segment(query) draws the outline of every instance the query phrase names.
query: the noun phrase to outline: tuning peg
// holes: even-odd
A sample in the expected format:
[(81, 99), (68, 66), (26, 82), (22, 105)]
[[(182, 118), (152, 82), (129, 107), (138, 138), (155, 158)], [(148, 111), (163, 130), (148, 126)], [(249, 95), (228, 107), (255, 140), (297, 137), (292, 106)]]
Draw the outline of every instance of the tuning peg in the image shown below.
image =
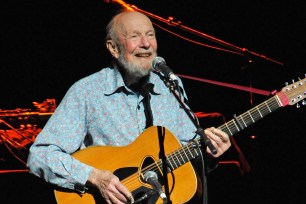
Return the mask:
[(289, 91), (290, 90), (289, 85), (288, 81), (287, 83), (286, 81), (285, 84), (286, 89), (284, 90)]
[[(301, 78), (299, 77), (298, 76), (299, 84), (297, 85), (301, 85), (299, 86), (303, 85), (303, 82)], [(305, 76), (306, 76), (306, 75), (305, 74)]]
[(306, 105), (306, 101), (304, 99), (302, 102), (302, 105)]

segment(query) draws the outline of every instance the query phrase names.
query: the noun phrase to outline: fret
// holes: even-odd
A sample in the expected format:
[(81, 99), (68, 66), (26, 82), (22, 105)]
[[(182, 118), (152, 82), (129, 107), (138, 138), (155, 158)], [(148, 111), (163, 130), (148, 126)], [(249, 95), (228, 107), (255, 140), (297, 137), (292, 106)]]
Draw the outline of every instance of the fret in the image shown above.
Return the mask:
[(170, 163), (170, 159), (169, 161), (167, 157), (166, 160), (168, 165), (169, 163), (168, 167), (169, 165), (171, 166), (167, 168), (171, 168), (170, 167), (172, 168), (168, 170), (169, 172), (174, 169), (174, 168), (171, 162)]
[(263, 116), (258, 107), (258, 106), (255, 107), (257, 108), (259, 115), (260, 113), (261, 118), (263, 118)]
[(193, 159), (200, 155), (200, 150), (201, 146), (200, 148), (200, 142), (199, 141), (195, 141), (197, 144), (196, 145), (192, 143), (191, 142), (190, 147), (191, 145), (194, 152), (195, 156), (192, 157)]
[(270, 112), (272, 112), (268, 104), (265, 102), (266, 105)]
[(199, 149), (200, 145), (199, 147), (200, 143), (201, 142), (197, 142), (198, 145), (197, 148), (195, 148), (196, 155), (198, 156), (202, 154), (201, 151), (200, 147)]
[(233, 133), (231, 133), (232, 135), (236, 133), (235, 132), (239, 132), (240, 130), (239, 126), (238, 126), (234, 120), (231, 120), (234, 125), (236, 129), (236, 131)]
[(173, 162), (171, 163), (175, 165), (173, 169), (176, 169), (178, 166), (174, 159), (174, 157), (172, 153), (169, 157), (171, 158)]
[(257, 106), (256, 107), (250, 110), (249, 112), (253, 114), (252, 115), (255, 121), (256, 121), (262, 118), (263, 117), (261, 113), (260, 112), (260, 111)]
[[(228, 123), (225, 124), (231, 136), (232, 135), (233, 135), (232, 131), (231, 130), (228, 126)], [(238, 130), (239, 130), (239, 129), (235, 123), (234, 123)], [(232, 119), (232, 121), (233, 121), (233, 120)]]
[[(178, 151), (179, 156), (181, 156), (182, 160), (179, 160), (183, 162), (183, 164), (186, 163), (183, 156), (181, 151)], [(182, 150), (183, 150), (183, 149), (182, 148)]]
[(192, 157), (193, 158), (195, 158), (195, 156), (191, 151), (189, 147), (187, 145), (187, 149), (190, 154)]
[[(179, 162), (179, 166), (181, 166), (181, 164), (179, 158), (177, 157), (177, 153), (175, 153), (175, 156), (178, 162)], [(178, 152), (178, 151), (177, 150), (177, 152)]]
[[(247, 127), (247, 125), (244, 120), (242, 116), (242, 114), (240, 117), (245, 127)], [(239, 117), (238, 115), (237, 120)]]
[(252, 116), (250, 112), (251, 111), (247, 111), (247, 112), (252, 120), (253, 122), (254, 124), (255, 122), (255, 121)]
[(265, 116), (269, 113), (270, 113), (268, 106), (264, 103), (264, 105), (263, 103), (261, 107), (260, 108), (262, 114), (263, 112), (263, 116)]
[(279, 107), (283, 106), (282, 105), (282, 104), (279, 97), (276, 95), (275, 98), (276, 102), (277, 102)]
[(202, 153), (200, 152), (201, 150), (197, 147), (195, 150), (196, 155), (198, 156)]
[[(169, 161), (166, 157), (166, 163), (167, 161), (166, 167), (167, 165), (167, 171), (168, 173), (174, 170), (174, 169), (172, 165), (170, 161), (169, 163)], [(159, 169), (163, 169), (163, 163), (161, 159), (157, 162), (157, 164), (159, 168)], [(169, 167), (170, 166), (172, 167)]]
[[(182, 149), (185, 155), (185, 158), (187, 159), (188, 162), (190, 160), (188, 156), (186, 153), (184, 148)], [(186, 161), (184, 160), (184, 161)], [(187, 148), (188, 149), (188, 148)], [(186, 163), (186, 162), (185, 163)]]

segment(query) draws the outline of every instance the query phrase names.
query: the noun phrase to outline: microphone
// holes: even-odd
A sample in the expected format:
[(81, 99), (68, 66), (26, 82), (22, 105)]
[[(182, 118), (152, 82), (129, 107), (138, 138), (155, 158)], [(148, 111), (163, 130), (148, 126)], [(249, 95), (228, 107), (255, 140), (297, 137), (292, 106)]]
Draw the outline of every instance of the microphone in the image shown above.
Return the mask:
[(162, 187), (158, 180), (158, 176), (157, 176), (156, 172), (152, 171), (147, 171), (144, 175), (144, 180), (154, 188), (157, 192), (164, 202), (165, 204), (167, 200), (167, 197), (165, 193), (163, 192)]
[(158, 56), (153, 60), (152, 65), (153, 69), (158, 72), (160, 72), (165, 76), (171, 80), (173, 81), (177, 81), (178, 79), (178, 78), (173, 72), (166, 64), (165, 60), (161, 57)]

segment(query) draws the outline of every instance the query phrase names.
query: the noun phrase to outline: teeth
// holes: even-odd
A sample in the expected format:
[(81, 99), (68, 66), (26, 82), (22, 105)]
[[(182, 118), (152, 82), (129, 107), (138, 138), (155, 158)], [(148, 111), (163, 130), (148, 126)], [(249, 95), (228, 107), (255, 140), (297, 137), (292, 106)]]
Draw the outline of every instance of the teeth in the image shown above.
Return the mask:
[(149, 54), (137, 54), (137, 56), (142, 57), (147, 57), (151, 55)]

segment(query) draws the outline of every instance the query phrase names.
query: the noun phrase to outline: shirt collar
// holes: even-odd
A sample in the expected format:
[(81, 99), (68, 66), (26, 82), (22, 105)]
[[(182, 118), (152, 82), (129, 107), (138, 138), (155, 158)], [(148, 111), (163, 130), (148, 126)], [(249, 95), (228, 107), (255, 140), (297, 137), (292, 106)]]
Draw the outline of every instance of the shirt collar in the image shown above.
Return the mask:
[[(117, 92), (123, 91), (124, 92), (129, 93), (133, 93), (133, 91), (126, 86), (124, 82), (123, 78), (120, 72), (116, 66), (114, 66), (111, 70), (113, 71), (107, 75), (108, 84), (111, 86), (107, 87), (106, 88), (105, 95), (111, 95)], [(162, 82), (160, 78), (156, 73), (152, 72), (151, 71), (149, 79), (147, 84), (151, 84), (152, 88), (150, 92), (157, 95), (161, 93), (162, 91), (163, 86), (165, 86), (163, 82)], [(112, 80), (114, 81), (109, 81)]]

